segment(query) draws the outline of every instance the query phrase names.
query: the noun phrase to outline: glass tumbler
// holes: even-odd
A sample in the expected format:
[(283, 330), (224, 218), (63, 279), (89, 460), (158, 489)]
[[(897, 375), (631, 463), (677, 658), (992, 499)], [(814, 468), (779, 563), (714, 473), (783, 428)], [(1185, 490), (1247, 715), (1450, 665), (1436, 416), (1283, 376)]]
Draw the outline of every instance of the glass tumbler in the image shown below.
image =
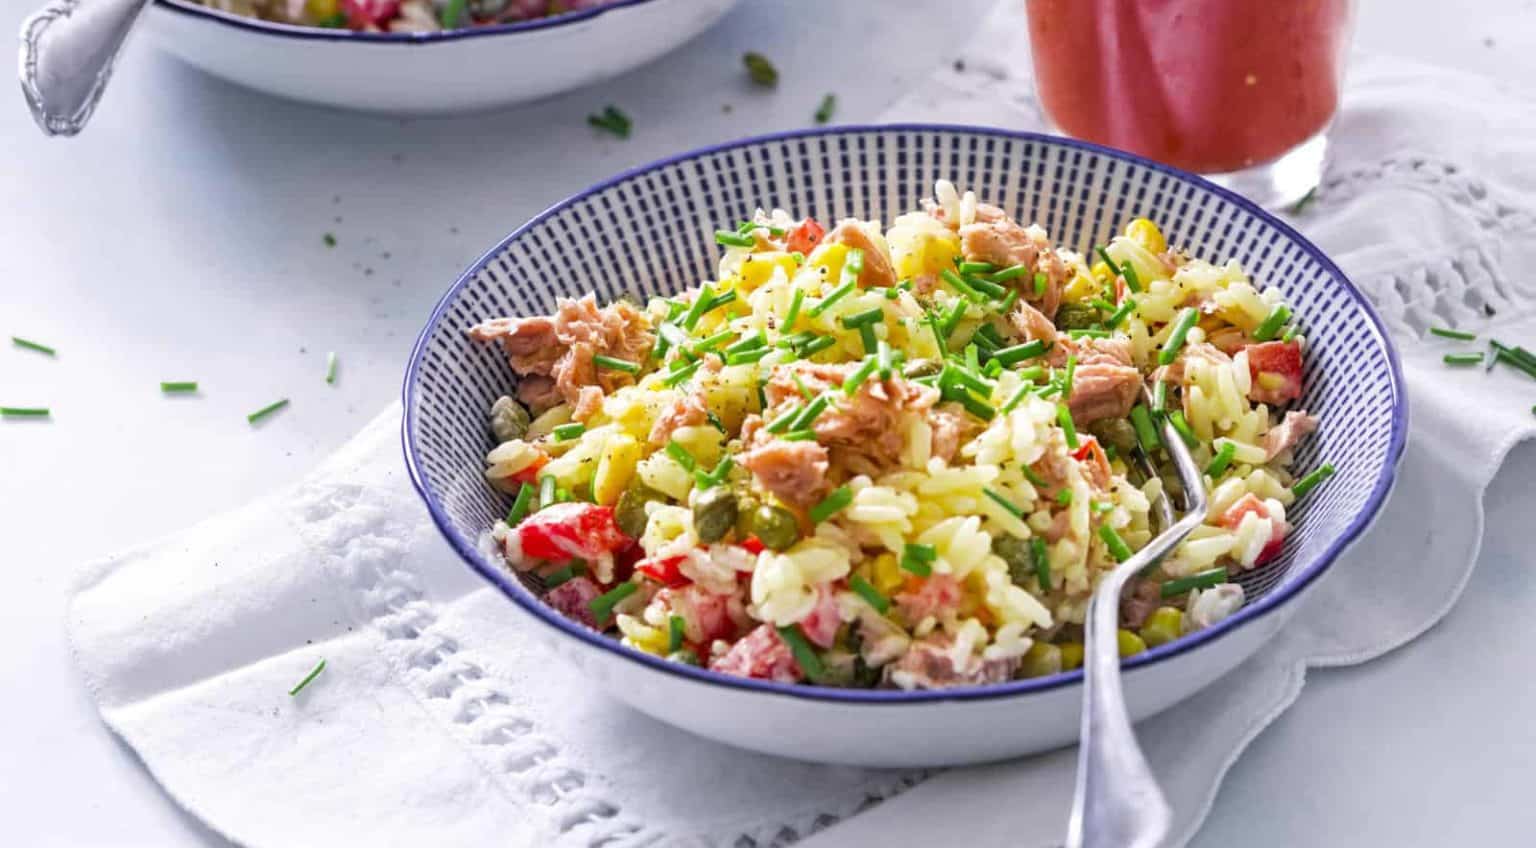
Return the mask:
[(1338, 108), (1353, 15), (1353, 0), (1025, 0), (1037, 90), (1047, 118), (1062, 134), (1115, 147), (1204, 175), (1272, 209), (1294, 204), (1318, 186), (1324, 162), (1327, 131)]

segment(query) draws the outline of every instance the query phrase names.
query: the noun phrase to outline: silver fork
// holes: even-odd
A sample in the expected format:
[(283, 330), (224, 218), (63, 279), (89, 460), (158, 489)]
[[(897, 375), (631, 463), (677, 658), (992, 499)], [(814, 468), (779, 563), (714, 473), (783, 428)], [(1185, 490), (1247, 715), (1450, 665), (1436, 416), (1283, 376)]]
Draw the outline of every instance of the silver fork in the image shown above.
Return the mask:
[[(1161, 533), (1098, 583), (1086, 619), (1085, 671), (1078, 765), (1074, 801), (1068, 828), (1067, 848), (1154, 848), (1164, 840), (1170, 827), (1172, 813), (1138, 745), (1124, 701), (1117, 638), (1119, 602), (1127, 581), (1166, 555), (1204, 521), (1208, 504), (1201, 473), (1176, 430), (1165, 421), (1160, 434), (1184, 489), (1184, 516), (1174, 523), (1167, 493), (1160, 495)], [(1143, 385), (1143, 402), (1151, 407), (1151, 396)]]

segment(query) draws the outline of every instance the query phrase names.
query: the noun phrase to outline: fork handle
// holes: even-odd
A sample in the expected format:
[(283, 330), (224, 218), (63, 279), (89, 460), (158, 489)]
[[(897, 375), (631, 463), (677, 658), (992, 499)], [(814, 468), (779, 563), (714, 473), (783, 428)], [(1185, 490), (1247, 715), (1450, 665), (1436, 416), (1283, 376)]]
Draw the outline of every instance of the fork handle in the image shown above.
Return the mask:
[(23, 22), (20, 33), (19, 68), (20, 84), (27, 103), (41, 130), (48, 136), (74, 136), (87, 124), (106, 87), (115, 59), (148, 0), (51, 0)]

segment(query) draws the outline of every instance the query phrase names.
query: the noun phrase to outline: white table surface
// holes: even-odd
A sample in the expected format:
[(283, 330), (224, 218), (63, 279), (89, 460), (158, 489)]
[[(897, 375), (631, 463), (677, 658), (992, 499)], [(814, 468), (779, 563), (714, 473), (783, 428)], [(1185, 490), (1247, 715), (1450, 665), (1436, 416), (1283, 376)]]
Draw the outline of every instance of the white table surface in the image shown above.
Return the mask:
[[(615, 171), (700, 144), (807, 124), (823, 91), (837, 91), (839, 121), (871, 121), (901, 90), (947, 58), (989, 2), (755, 1), (680, 52), (617, 81), (526, 108), (463, 119), (408, 121), (337, 113), (271, 100), (205, 77), (141, 44), (130, 45), (108, 98), (86, 135), (72, 141), (44, 140), (15, 96), (1, 109), (0, 338), (17, 334), (56, 345), (57, 360), (0, 346), (0, 404), (52, 406), (52, 421), (0, 421), (0, 565), (7, 579), (2, 611), (10, 641), (0, 653), (0, 825), (5, 845), (223, 845), (166, 799), (128, 751), (101, 726), (67, 659), (61, 612), (73, 569), (85, 561), (188, 525), (295, 480), (396, 396), (407, 349), (431, 305), (464, 265), (535, 211)], [(1536, 816), (1526, 795), (1536, 773), (1536, 686), (1528, 672), (1536, 593), (1527, 540), (1536, 452), (1519, 452), (1491, 490), (1488, 540), (1466, 598), (1444, 623), (1412, 646), (1359, 669), (1315, 673), (1299, 703), (1252, 746), (1227, 779), (1200, 846), (1526, 844)], [(1369, 48), (1514, 79), (1536, 79), (1536, 1), (1482, 0), (1476, 21), (1466, 7), (1420, 0), (1374, 0), (1363, 8), (1358, 40)], [(627, 143), (599, 138), (584, 125), (584, 116), (611, 101), (634, 115), (637, 134)], [(751, 48), (772, 56), (783, 74), (778, 91), (763, 94), (742, 82), (738, 55)], [(243, 415), (282, 396), (293, 404), (256, 428)], [(196, 397), (162, 397), (159, 380), (200, 380)], [(0, 0), (7, 28), (19, 22), (31, 0)], [(342, 360), (338, 385), (323, 382), (326, 352)]]

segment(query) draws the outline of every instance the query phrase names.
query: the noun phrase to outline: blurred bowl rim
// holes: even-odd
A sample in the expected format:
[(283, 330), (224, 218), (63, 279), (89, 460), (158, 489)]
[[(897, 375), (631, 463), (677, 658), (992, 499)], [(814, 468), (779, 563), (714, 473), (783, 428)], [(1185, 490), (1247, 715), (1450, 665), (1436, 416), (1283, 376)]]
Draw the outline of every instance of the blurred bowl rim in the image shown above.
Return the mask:
[(571, 205), (649, 171), (744, 147), (811, 136), (889, 132), (926, 132), (989, 136), (1066, 146), (1136, 164), (1197, 184), (1271, 225), (1294, 242), (1342, 285), (1346, 294), (1360, 306), (1384, 348), (1392, 393), (1391, 435), (1384, 467), (1364, 506), (1328, 547), (1293, 580), (1212, 626), (1123, 660), (1124, 671), (1146, 668), (1200, 648), (1283, 607), (1315, 582), (1375, 522), (1395, 483), (1406, 444), (1409, 413), (1399, 355), (1376, 309), (1345, 274), (1320, 248), (1287, 223), (1241, 195), (1194, 174), (1121, 150), (1063, 136), (972, 125), (935, 123), (891, 123), (818, 127), (758, 135), (698, 148), (633, 167), (553, 204), (520, 226), (473, 262), (437, 303), (412, 348), (402, 387), (401, 444), (410, 481), (424, 502), (440, 533), (467, 564), (534, 617), (582, 642), (657, 671), (710, 685), (821, 702), (890, 705), (982, 700), (1015, 697), (1082, 683), (1082, 669), (994, 684), (931, 690), (856, 689), (785, 683), (736, 676), (671, 661), (633, 649), (564, 617), (531, 593), (505, 569), (494, 569), (475, 546), (462, 543), (418, 464), (413, 450), (415, 382), (430, 336), (459, 292), (514, 241)]
[(395, 33), (391, 32), (360, 32), (347, 29), (334, 29), (294, 25), (243, 16), (202, 5), (191, 0), (153, 0), (153, 6), (190, 18), (207, 20), (220, 25), (262, 34), (309, 41), (343, 41), (376, 44), (428, 45), (464, 39), (552, 29), (575, 24), (623, 9), (651, 3), (658, 0), (619, 0), (607, 5), (531, 20), (432, 32)]

